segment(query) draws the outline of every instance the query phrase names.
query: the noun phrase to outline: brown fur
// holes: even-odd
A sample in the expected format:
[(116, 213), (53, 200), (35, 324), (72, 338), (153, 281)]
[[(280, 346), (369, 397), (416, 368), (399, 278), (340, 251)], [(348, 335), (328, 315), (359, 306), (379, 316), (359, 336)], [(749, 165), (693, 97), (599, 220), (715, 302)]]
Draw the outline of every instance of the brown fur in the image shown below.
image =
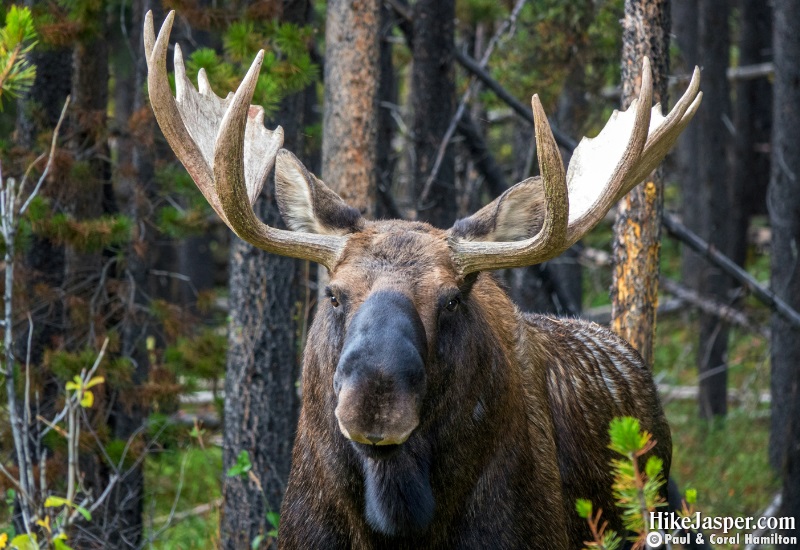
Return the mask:
[[(559, 549), (578, 548), (589, 535), (584, 521), (573, 511), (576, 497), (591, 498), (615, 528), (620, 528), (612, 499), (607, 429), (610, 419), (618, 415), (635, 415), (659, 442), (654, 452), (663, 459), (668, 473), (671, 450), (669, 431), (650, 374), (633, 348), (605, 329), (582, 321), (521, 314), (490, 275), (462, 278), (457, 273), (447, 244), (448, 234), (421, 222), (367, 222), (350, 240), (330, 278), (330, 287), (340, 306), (323, 301), (312, 326), (304, 359), (302, 408), (293, 455), (293, 466), (281, 514), (279, 547), (308, 549), (525, 548)], [(400, 292), (412, 301), (425, 329), (427, 341), (426, 382), (417, 428), (403, 445), (391, 467), (381, 460), (367, 464), (337, 426), (333, 381), (347, 329), (360, 305), (370, 296), (385, 290)], [(414, 483), (404, 472), (421, 467), (427, 471), (436, 508), (430, 524), (422, 531), (391, 536), (380, 534), (365, 520), (365, 467), (389, 495), (404, 493), (392, 484)], [(441, 301), (460, 288), (462, 300), (455, 312), (444, 313)]]

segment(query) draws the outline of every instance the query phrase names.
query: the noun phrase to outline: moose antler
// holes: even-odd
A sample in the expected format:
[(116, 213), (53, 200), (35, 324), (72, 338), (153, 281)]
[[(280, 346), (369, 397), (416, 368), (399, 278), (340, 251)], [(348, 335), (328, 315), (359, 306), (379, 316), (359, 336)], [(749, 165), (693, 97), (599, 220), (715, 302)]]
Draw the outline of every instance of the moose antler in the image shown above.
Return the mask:
[(172, 96), (166, 68), (166, 54), (175, 13), (171, 10), (155, 38), (152, 12), (148, 12), (145, 19), (144, 40), (148, 74), (148, 86), (152, 109), (167, 141), (209, 203), (226, 225), (244, 240), (263, 250), (281, 255), (311, 260), (332, 268), (347, 240), (345, 236), (315, 234), (287, 231), (270, 227), (255, 216), (252, 206), (261, 191), (283, 141), (283, 130), (279, 127), (273, 132), (263, 126), (264, 108), (250, 105), (264, 54), (263, 50), (259, 52), (237, 91), (222, 99), (211, 90), (205, 71), (200, 69), (197, 91), (187, 77), (180, 48), (176, 43), (174, 55), (176, 98)]
[(615, 111), (599, 135), (594, 138), (584, 138), (574, 151), (565, 178), (562, 158), (537, 94), (532, 97), (537, 151), (545, 198), (545, 220), (540, 232), (529, 239), (510, 242), (477, 242), (453, 239), (450, 246), (463, 274), (479, 271), (533, 265), (556, 257), (577, 241), (600, 221), (612, 206), (641, 181), (660, 163), (694, 115), (702, 99), (699, 68), (695, 68), (689, 87), (667, 116), (661, 116), (660, 103), (652, 108), (652, 79), (649, 60), (644, 58), (640, 96), (623, 112)]

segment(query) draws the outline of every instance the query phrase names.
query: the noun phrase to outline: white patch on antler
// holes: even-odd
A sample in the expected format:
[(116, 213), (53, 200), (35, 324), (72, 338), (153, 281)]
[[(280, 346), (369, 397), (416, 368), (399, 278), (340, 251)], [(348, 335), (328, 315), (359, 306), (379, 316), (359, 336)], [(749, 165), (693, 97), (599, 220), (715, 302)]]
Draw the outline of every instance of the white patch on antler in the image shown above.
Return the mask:
[[(223, 119), (233, 99), (233, 93), (229, 93), (225, 99), (218, 97), (211, 89), (205, 70), (201, 69), (198, 75), (198, 91), (187, 77), (180, 46), (176, 44), (174, 58), (177, 107), (185, 127), (196, 144), (208, 166), (213, 169), (214, 149), (217, 136)], [(264, 112), (261, 106), (251, 106), (248, 113), (244, 142), (244, 159), (245, 185), (251, 206), (258, 197), (274, 164), (275, 157), (283, 142), (283, 130), (278, 126), (274, 132), (264, 127)]]
[[(594, 138), (583, 138), (573, 154), (567, 172), (567, 183), (570, 203), (569, 222), (571, 224), (593, 209), (607, 187), (609, 181), (614, 175), (625, 154), (634, 125), (638, 100), (636, 98), (626, 111), (620, 112), (615, 110), (601, 132)], [(652, 135), (665, 119), (661, 112), (660, 103), (652, 108), (648, 136)]]

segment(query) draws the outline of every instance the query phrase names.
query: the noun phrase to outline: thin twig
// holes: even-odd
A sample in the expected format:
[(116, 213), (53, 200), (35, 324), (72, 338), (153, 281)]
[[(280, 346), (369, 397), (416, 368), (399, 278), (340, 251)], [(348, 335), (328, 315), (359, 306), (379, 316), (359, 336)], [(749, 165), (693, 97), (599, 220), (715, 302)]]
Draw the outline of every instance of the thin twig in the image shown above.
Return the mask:
[(51, 142), (51, 146), (46, 166), (37, 183), (30, 195), (22, 206), (19, 211), (20, 215), (24, 214), (31, 202), (37, 195), (50, 170), (54, 158), (57, 141), (60, 129), (66, 114), (66, 112), (70, 102), (70, 96), (68, 95), (66, 99), (56, 126), (54, 130)]

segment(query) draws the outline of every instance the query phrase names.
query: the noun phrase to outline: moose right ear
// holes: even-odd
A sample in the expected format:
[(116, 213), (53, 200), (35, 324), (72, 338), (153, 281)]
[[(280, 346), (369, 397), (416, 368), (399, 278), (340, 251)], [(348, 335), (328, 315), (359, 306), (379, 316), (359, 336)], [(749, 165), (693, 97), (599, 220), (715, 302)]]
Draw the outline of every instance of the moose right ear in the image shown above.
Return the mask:
[(358, 210), (347, 205), (338, 195), (312, 174), (305, 167), (291, 152), (281, 148), (277, 155), (275, 166), (275, 177), (276, 197), (281, 214), (288, 227), (294, 231), (319, 234), (344, 235), (358, 231), (363, 227), (363, 218)]

